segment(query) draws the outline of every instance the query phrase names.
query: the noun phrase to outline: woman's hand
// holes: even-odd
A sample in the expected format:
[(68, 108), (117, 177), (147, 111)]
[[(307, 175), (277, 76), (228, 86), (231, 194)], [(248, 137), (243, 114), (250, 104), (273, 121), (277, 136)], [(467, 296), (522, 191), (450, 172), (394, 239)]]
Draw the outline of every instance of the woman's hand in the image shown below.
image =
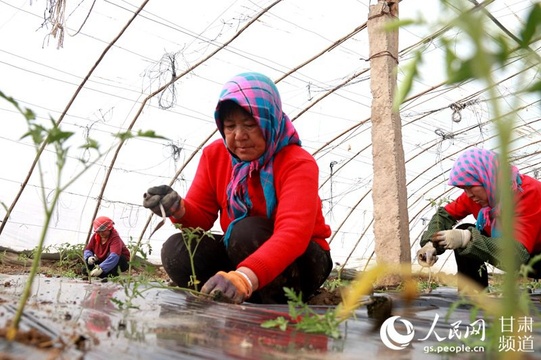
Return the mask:
[(446, 249), (452, 249), (465, 248), (471, 239), (471, 234), (470, 230), (456, 229), (451, 230), (446, 230), (437, 232), (433, 238), (433, 242), (438, 246), (444, 247)]
[(424, 267), (429, 267), (433, 266), (438, 259), (437, 254), (437, 252), (432, 242), (429, 241), (429, 242), (425, 244), (422, 248), (417, 251), (417, 260), (420, 265)]
[(168, 185), (161, 185), (159, 186), (149, 188), (144, 195), (143, 206), (149, 209), (157, 215), (162, 216), (162, 211), (160, 204), (162, 205), (166, 216), (168, 217), (173, 216), (180, 219), (184, 214), (184, 209), (181, 205), (182, 199), (179, 194)]
[(250, 297), (253, 291), (251, 282), (247, 275), (237, 270), (228, 272), (220, 271), (204, 284), (201, 290), (202, 293), (211, 295), (214, 300), (227, 302), (231, 302), (236, 304), (240, 304)]

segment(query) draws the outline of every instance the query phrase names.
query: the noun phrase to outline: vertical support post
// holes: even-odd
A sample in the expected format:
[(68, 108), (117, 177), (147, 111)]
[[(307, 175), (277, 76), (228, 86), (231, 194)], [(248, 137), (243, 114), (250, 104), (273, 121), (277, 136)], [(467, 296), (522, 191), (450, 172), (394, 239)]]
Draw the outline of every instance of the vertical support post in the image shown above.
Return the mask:
[[(380, 1), (375, 5), (371, 5), (369, 10), (368, 29), (370, 47), (371, 91), (373, 99), (371, 108), (373, 167), (373, 187), (372, 191), (374, 212), (374, 228), (376, 260), (378, 264), (393, 264), (406, 263), (411, 264), (411, 258), (409, 234), (409, 221), (407, 205), (407, 195), (404, 153), (402, 142), (401, 121), (399, 113), (393, 111), (393, 100), (396, 88), (398, 56), (398, 30), (387, 31), (383, 28), (387, 22), (398, 17), (398, 0)], [(401, 282), (401, 276), (397, 274), (383, 277), (377, 281), (379, 286), (395, 286)]]

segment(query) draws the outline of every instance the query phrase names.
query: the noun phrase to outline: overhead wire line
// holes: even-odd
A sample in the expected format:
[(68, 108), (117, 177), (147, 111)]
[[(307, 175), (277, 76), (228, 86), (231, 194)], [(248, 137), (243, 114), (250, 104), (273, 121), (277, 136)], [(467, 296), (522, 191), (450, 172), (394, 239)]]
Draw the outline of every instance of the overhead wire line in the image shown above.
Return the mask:
[[(55, 121), (55, 126), (59, 127), (71, 106), (88, 81), (90, 77), (97, 68), (107, 53), (120, 38), (134, 20), (150, 0), (145, 0), (138, 10), (134, 14), (134, 15), (110, 44), (104, 50), (96, 62), (74, 93), (58, 120)], [(10, 215), (25, 189), (26, 186), (40, 158), (41, 154), (49, 141), (44, 140), (37, 150), (36, 155), (27, 175), (9, 208), (7, 209), (6, 214), (0, 226), (0, 235), (8, 221)], [(91, 230), (89, 230), (90, 235)]]
[[(405, 49), (404, 51), (408, 51), (414, 47), (427, 42), (427, 41), (431, 41), (438, 36), (439, 36), (449, 29), (449, 27), (444, 27), (444, 28), (428, 37), (424, 39), (420, 42), (416, 44), (411, 47)], [(335, 141), (338, 137), (345, 135), (348, 132), (357, 127), (355, 126), (354, 126), (333, 139), (331, 142)], [(492, 2), (493, 1), (488, 1), (480, 5), (477, 5), (473, 10), (477, 9), (478, 8), (482, 8)], [(353, 207), (349, 214), (344, 217), (344, 222), (343, 221), (339, 226), (339, 230), (341, 227), (345, 221), (347, 221), (349, 217), (353, 212)], [(445, 85), (445, 82), (441, 83), (435, 87), (440, 87)], [(356, 248), (361, 239), (362, 238), (359, 238), (357, 243), (355, 244), (354, 249)], [(364, 199), (366, 196), (370, 191), (369, 191), (363, 195), (361, 199)], [(459, 88), (457, 87), (462, 86), (465, 84), (458, 84), (453, 88)], [(406, 100), (405, 102), (413, 100), (411, 99), (416, 97), (411, 97), (407, 99)], [(336, 234), (335, 232), (331, 237), (330, 242), (331, 242)], [(327, 146), (331, 143), (329, 142), (324, 146)], [(515, 74), (510, 76), (513, 77), (517, 75)], [(369, 148), (369, 146), (368, 146), (363, 149), (365, 149)], [(487, 89), (482, 90), (487, 92)], [(320, 150), (318, 150), (314, 153), (316, 153)], [(479, 125), (478, 125), (474, 127), (481, 126)], [(426, 149), (422, 151), (426, 151)], [(355, 156), (357, 156), (358, 152)], [(328, 179), (324, 181), (326, 182)], [(319, 148), (322, 149), (323, 147)], [(355, 205), (354, 208), (356, 207)]]
[[(168, 87), (171, 84), (177, 81), (197, 68), (229, 45), (262, 16), (269, 11), (277, 4), (283, 0), (276, 0), (257, 14), (233, 35), (233, 36), (212, 52), (181, 73), (172, 78), (169, 83), (167, 83), (148, 95), (142, 102), (129, 127), (131, 129), (142, 112), (147, 102), (152, 98)], [(215, 128), (211, 133), (197, 148), (178, 170), (170, 181), (170, 186), (174, 183), (189, 162), (194, 158), (196, 153), (212, 138), (217, 131)], [(150, 214), (147, 219), (140, 236), (140, 240), (143, 238), (144, 234), (150, 223), (153, 214)], [(121, 142), (116, 151), (117, 155), (122, 146), (123, 142)], [(113, 164), (109, 167), (112, 168)]]

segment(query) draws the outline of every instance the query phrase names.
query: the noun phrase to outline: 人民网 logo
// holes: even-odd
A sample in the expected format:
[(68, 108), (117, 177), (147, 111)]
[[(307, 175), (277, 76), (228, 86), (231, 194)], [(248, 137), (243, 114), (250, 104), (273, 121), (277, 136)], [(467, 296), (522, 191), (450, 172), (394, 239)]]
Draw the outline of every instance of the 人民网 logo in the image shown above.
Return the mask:
[[(392, 316), (385, 321), (381, 326), (380, 331), (380, 336), (382, 341), (389, 349), (396, 350), (401, 350), (405, 348), (410, 344), (414, 337), (415, 331), (414, 331), (412, 323), (404, 319), (400, 319), (400, 316)], [(395, 323), (398, 319), (405, 327), (406, 333), (404, 334), (400, 333), (396, 330)]]

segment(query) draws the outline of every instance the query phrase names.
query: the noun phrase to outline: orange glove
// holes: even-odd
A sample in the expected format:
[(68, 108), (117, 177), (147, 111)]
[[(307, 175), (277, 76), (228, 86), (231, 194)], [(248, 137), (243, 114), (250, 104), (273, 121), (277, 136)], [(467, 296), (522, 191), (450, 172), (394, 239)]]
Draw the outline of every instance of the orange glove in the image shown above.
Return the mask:
[(201, 290), (202, 293), (211, 295), (214, 299), (218, 301), (231, 302), (237, 304), (241, 303), (251, 296), (252, 292), (252, 285), (247, 275), (239, 271), (231, 271), (229, 272), (219, 271), (204, 284)]

